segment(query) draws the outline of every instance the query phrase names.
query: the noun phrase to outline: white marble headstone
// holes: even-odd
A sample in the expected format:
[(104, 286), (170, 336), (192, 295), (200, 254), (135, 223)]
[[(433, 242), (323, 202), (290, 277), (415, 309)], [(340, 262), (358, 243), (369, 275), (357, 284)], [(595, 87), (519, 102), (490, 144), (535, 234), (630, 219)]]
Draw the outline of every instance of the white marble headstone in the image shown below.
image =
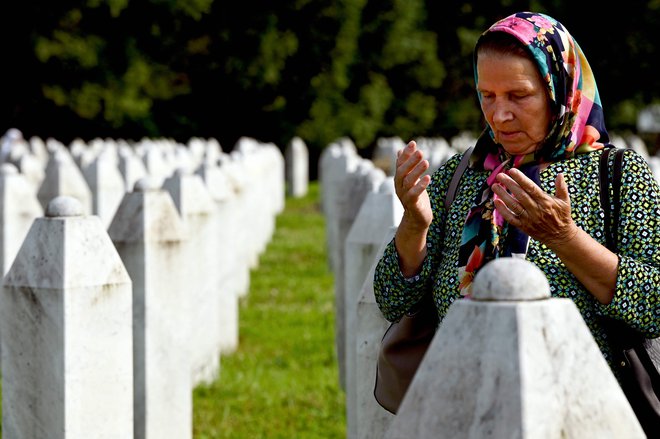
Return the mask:
[(403, 400), (398, 413), (386, 435), (386, 439), (421, 438), (563, 438), (645, 438), (644, 434), (627, 400), (573, 301), (569, 299), (550, 298), (549, 286), (543, 274), (535, 265), (522, 259), (500, 258), (485, 265), (476, 276), (473, 287), (473, 300), (455, 300), (440, 326)]
[(69, 152), (56, 140), (49, 139), (50, 153), (48, 163), (45, 172), (45, 176), (38, 191), (37, 196), (44, 209), (53, 198), (60, 196), (69, 196), (77, 199), (81, 204), (85, 214), (92, 214), (92, 193), (81, 171), (74, 161)]
[(134, 438), (139, 439), (158, 439), (166, 437), (190, 438), (192, 434), (192, 403), (190, 353), (186, 345), (190, 334), (185, 304), (187, 294), (183, 283), (184, 275), (189, 271), (183, 256), (184, 227), (170, 195), (160, 188), (160, 181), (147, 178), (137, 181), (134, 191), (125, 195), (109, 228), (108, 232), (120, 255), (133, 282), (134, 410)]
[(309, 155), (307, 147), (303, 140), (298, 137), (294, 137), (287, 146), (285, 153), (286, 172), (287, 194), (293, 197), (301, 197), (307, 194), (309, 175)]
[(358, 325), (357, 310), (359, 297), (364, 284), (373, 265), (377, 262), (376, 257), (385, 237), (389, 234), (392, 228), (398, 226), (403, 213), (403, 208), (395, 193), (393, 177), (388, 177), (381, 184), (377, 192), (368, 192), (352, 225), (345, 242), (344, 313), (345, 335), (345, 357), (346, 403), (348, 438), (356, 438), (359, 420), (357, 407), (360, 393), (357, 366), (357, 344), (358, 338), (357, 329)]
[(133, 372), (131, 279), (98, 217), (83, 216), (84, 208), (72, 197), (57, 197), (48, 204), (45, 217), (35, 220), (4, 281), (0, 310), (0, 324), (2, 336), (2, 361), (3, 437), (9, 439), (38, 438), (133, 438)]

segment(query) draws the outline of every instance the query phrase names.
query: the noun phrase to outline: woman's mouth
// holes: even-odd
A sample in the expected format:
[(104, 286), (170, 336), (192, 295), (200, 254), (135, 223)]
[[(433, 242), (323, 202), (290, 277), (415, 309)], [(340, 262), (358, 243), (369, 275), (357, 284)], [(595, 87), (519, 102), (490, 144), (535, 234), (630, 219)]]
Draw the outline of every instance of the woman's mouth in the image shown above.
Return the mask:
[(500, 141), (508, 141), (515, 140), (520, 135), (520, 131), (499, 131), (498, 133), (499, 137), (498, 135)]

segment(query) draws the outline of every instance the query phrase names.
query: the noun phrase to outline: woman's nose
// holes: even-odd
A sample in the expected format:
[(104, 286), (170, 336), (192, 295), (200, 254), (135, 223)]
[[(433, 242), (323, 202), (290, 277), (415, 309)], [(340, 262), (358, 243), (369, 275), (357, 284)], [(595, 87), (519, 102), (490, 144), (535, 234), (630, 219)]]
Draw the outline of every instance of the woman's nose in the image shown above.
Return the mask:
[(500, 100), (494, 104), (493, 121), (497, 123), (505, 122), (513, 119), (513, 114), (511, 110), (509, 105), (504, 101)]

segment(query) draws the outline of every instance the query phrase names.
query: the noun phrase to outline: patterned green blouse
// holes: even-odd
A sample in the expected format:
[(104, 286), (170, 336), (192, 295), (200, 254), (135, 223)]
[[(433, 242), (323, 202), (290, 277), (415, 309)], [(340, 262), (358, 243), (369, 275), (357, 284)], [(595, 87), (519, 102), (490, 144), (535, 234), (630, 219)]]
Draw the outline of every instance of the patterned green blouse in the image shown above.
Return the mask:
[[(632, 149), (624, 153), (620, 217), (618, 228), (619, 262), (615, 296), (609, 305), (601, 305), (583, 286), (552, 251), (536, 240), (530, 239), (527, 260), (536, 264), (547, 276), (553, 297), (572, 298), (608, 362), (612, 362), (605, 335), (597, 319), (597, 315), (606, 315), (623, 320), (649, 337), (660, 337), (660, 190), (646, 161)], [(396, 321), (419, 300), (428, 289), (432, 289), (440, 320), (444, 318), (452, 302), (460, 298), (458, 287), (458, 253), (465, 217), (489, 172), (468, 168), (462, 178), (453, 203), (447, 214), (443, 205), (447, 187), (461, 156), (456, 154), (434, 173), (428, 191), (434, 216), (427, 238), (427, 255), (420, 273), (413, 278), (405, 279), (399, 269), (398, 256), (392, 239), (377, 265), (374, 278), (374, 292), (378, 305), (386, 320)], [(599, 150), (549, 164), (540, 174), (541, 188), (548, 193), (555, 194), (554, 182), (557, 174), (563, 172), (569, 189), (573, 218), (576, 224), (605, 246), (604, 215), (599, 198)]]

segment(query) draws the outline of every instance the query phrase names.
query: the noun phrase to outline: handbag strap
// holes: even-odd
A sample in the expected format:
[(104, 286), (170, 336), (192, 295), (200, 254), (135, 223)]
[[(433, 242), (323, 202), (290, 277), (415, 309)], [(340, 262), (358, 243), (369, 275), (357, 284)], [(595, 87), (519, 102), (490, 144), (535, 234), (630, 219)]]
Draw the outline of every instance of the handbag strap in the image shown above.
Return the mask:
[[(604, 213), (604, 230), (607, 248), (616, 253), (618, 250), (618, 242), (616, 228), (618, 228), (620, 208), (620, 190), (621, 184), (623, 155), (625, 152), (625, 148), (617, 148), (611, 145), (607, 145), (600, 158), (600, 173), (599, 178), (600, 200)], [(612, 201), (613, 209), (611, 209), (609, 191), (609, 156), (612, 151), (617, 151), (615, 152), (612, 176)]]
[(469, 163), (469, 159), (473, 151), (474, 146), (470, 146), (464, 153), (453, 175), (449, 185), (447, 191), (444, 204), (446, 212), (448, 211), (455, 197), (458, 187), (461, 178), (463, 174)]

